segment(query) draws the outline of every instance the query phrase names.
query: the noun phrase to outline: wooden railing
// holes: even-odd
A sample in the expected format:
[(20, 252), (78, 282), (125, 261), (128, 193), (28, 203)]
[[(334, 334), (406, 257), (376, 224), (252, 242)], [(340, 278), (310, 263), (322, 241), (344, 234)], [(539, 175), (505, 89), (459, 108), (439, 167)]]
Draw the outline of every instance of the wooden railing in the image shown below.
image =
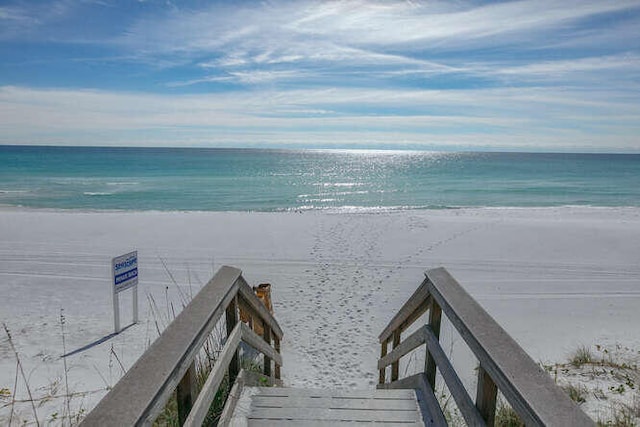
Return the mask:
[[(264, 355), (263, 375), (279, 379), (282, 360), (280, 353), (280, 343), (283, 333), (276, 320), (252, 291), (238, 269), (224, 266), (212, 278), (114, 387), (83, 420), (82, 426), (127, 426), (150, 425), (163, 409), (172, 394), (176, 392), (180, 424), (200, 426), (206, 415), (223, 378), (228, 374), (232, 383), (240, 371), (239, 345), (241, 341), (251, 346)], [(195, 360), (203, 345), (224, 313), (226, 317), (227, 339), (200, 393), (196, 397), (195, 384)], [(262, 336), (257, 335), (250, 327), (239, 321), (239, 308), (250, 315), (252, 325), (261, 324)], [(276, 365), (272, 374), (272, 362)]]
[[(459, 284), (443, 267), (426, 271), (426, 278), (378, 337), (382, 348), (378, 364), (379, 372), (379, 388), (415, 388), (420, 392), (426, 412), (432, 416), (425, 422), (432, 425), (447, 425), (441, 408), (434, 394), (437, 368), (466, 423), (471, 426), (494, 426), (498, 389), (527, 426), (592, 426), (593, 422), (554, 382), (466, 291)], [(476, 396), (474, 403), (439, 343), (441, 316), (443, 312), (475, 355), (479, 362)], [(424, 344), (426, 348), (424, 372), (402, 379), (398, 378), (400, 358)], [(429, 310), (428, 323), (404, 339), (401, 334)], [(391, 382), (386, 382), (387, 368), (391, 364)]]

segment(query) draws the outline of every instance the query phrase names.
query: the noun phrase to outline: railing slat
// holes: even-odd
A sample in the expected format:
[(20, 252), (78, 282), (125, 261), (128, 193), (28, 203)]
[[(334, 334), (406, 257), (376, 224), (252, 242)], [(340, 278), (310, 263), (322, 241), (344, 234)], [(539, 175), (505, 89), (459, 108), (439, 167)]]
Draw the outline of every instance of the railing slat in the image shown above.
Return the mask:
[(387, 366), (397, 361), (411, 351), (423, 344), (425, 341), (424, 326), (403, 340), (399, 346), (387, 354), (378, 361), (378, 369), (383, 369)]
[(280, 354), (276, 352), (274, 348), (270, 345), (261, 337), (254, 332), (245, 324), (241, 322), (242, 332), (242, 341), (248, 344), (274, 361), (277, 365), (282, 366), (282, 358)]
[(382, 343), (390, 338), (395, 331), (407, 326), (417, 319), (422, 314), (426, 311), (428, 307), (427, 300), (429, 296), (428, 287), (428, 280), (425, 280), (416, 290), (413, 294), (396, 314), (379, 336), (379, 342)]
[(277, 353), (270, 345), (254, 332), (244, 323), (238, 322), (229, 336), (220, 354), (220, 355), (206, 381), (185, 423), (186, 426), (200, 426), (205, 418), (221, 383), (225, 376), (226, 368), (232, 360), (237, 349), (238, 349), (240, 341), (245, 342), (264, 354), (270, 355), (276, 362), (276, 364), (282, 364), (281, 357), (274, 357)]
[(207, 379), (200, 392), (197, 399), (184, 423), (185, 426), (201, 426), (207, 414), (219, 387), (226, 374), (227, 367), (231, 362), (234, 357), (242, 336), (243, 331), (242, 329), (243, 323), (237, 323), (232, 332), (227, 338), (227, 340)]
[(565, 394), (553, 381), (480, 305), (474, 300), (444, 268), (437, 268), (426, 272), (429, 293), (435, 298), (444, 313), (479, 360), (482, 367), (487, 371), (502, 393), (526, 425), (567, 426), (585, 426), (594, 425), (593, 421), (573, 402)]
[(430, 327), (425, 325), (421, 330), (424, 334), (427, 348), (432, 356), (446, 384), (468, 426), (485, 426), (485, 423), (474, 403), (454, 369), (441, 346), (434, 332)]

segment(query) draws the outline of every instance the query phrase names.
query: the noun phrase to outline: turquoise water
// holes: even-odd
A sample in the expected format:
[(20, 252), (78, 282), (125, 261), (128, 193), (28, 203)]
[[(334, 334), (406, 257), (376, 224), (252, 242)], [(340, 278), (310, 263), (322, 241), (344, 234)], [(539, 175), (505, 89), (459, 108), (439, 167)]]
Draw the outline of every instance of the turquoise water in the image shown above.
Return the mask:
[(354, 210), (451, 208), (460, 207), (519, 207), (581, 205), (596, 206), (640, 206), (640, 155), (495, 153), (456, 153), (389, 151), (316, 150), (194, 149), (50, 147), (0, 146), (0, 205), (73, 209), (176, 210), (249, 211), (275, 211), (321, 209)]

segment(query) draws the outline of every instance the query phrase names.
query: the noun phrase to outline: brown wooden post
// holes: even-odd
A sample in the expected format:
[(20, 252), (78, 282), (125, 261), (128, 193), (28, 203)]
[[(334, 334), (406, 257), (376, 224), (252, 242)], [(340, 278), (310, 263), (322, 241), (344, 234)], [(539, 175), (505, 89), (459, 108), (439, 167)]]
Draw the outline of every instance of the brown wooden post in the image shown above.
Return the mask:
[[(379, 370), (379, 384), (384, 384), (386, 379), (386, 367), (384, 367)], [(387, 353), (388, 344), (388, 340), (384, 340), (381, 344), (381, 354), (380, 358), (383, 358)]]
[[(399, 376), (399, 360), (393, 363), (392, 362), (391, 376), (391, 380), (392, 382), (398, 380)], [(393, 349), (397, 348), (400, 344), (401, 340), (401, 329), (400, 327), (394, 331), (393, 334)]]
[[(238, 297), (236, 296), (231, 302), (228, 306), (226, 310), (226, 320), (227, 336), (229, 336), (238, 322), (239, 321), (238, 308)], [(229, 366), (229, 378), (230, 384), (232, 384), (240, 371), (241, 367), (240, 365), (239, 348), (235, 353)]]
[[(439, 340), (441, 324), (441, 308), (435, 300), (435, 298), (431, 298), (431, 302), (429, 310), (429, 325), (435, 335)], [(435, 390), (436, 370), (436, 362), (427, 348), (425, 363), (425, 373), (432, 390)]]
[(197, 391), (195, 362), (192, 363), (179, 383), (176, 390), (176, 395), (178, 414), (179, 425), (183, 425), (188, 416), (196, 397)]
[[(262, 323), (263, 331), (263, 338), (271, 347), (271, 330), (267, 323), (263, 319)], [(271, 376), (271, 359), (265, 355), (263, 357), (264, 363), (263, 372), (265, 376)]]
[(490, 427), (494, 426), (495, 418), (496, 405), (497, 391), (497, 387), (493, 380), (481, 365), (478, 368), (478, 381), (477, 388), (476, 405), (482, 417), (485, 421), (487, 426)]
[[(274, 348), (276, 352), (280, 354), (280, 340), (275, 334), (274, 336)], [(280, 380), (281, 376), (281, 368), (276, 362), (275, 367), (275, 378)]]

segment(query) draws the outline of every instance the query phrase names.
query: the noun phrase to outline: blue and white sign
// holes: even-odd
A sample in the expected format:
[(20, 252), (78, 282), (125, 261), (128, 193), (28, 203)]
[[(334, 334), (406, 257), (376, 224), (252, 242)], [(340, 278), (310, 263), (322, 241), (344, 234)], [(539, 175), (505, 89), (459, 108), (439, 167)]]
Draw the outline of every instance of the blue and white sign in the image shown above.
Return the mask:
[(137, 251), (134, 251), (127, 254), (113, 258), (112, 262), (113, 270), (113, 283), (115, 294), (137, 285), (138, 283), (138, 258)]
[(138, 256), (137, 251), (134, 251), (112, 259), (112, 281), (111, 286), (113, 298), (114, 318), (114, 327), (115, 333), (119, 333), (121, 329), (120, 327), (119, 304), (119, 293), (132, 287), (133, 321), (134, 324), (138, 322), (138, 294), (137, 290), (138, 280)]

